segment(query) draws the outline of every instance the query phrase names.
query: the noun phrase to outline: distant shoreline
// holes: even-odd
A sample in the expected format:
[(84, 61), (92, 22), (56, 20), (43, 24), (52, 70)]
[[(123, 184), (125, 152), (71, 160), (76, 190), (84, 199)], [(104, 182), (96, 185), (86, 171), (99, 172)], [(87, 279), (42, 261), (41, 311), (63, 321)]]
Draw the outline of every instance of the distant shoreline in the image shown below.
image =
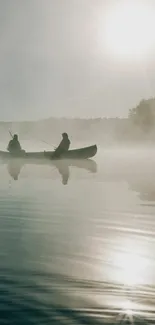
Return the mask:
[(149, 144), (155, 143), (155, 129), (154, 127), (150, 130), (146, 132), (141, 128), (137, 125), (132, 122), (130, 118), (111, 117), (109, 118), (104, 117), (96, 118), (62, 118), (50, 117), (52, 118), (43, 119), (32, 121), (0, 121), (0, 139), (4, 140), (10, 138), (9, 132), (14, 133), (18, 133), (21, 139), (38, 139), (49, 142), (56, 143), (60, 140), (62, 132), (67, 132), (71, 138), (71, 142), (82, 142), (89, 145), (93, 144), (106, 145), (129, 144)]

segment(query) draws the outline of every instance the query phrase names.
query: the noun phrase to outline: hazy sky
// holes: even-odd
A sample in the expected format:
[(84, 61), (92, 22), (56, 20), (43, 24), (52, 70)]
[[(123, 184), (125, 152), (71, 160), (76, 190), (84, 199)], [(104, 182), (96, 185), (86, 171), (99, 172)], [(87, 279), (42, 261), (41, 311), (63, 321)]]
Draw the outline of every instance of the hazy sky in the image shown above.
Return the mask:
[[(155, 31), (150, 25), (151, 20), (154, 24), (155, 18), (155, 0), (133, 0), (128, 24), (125, 32), (126, 38), (125, 42), (122, 35), (125, 21), (116, 34), (117, 19), (122, 22), (121, 7), (117, 8), (118, 2), (127, 4), (130, 0), (0, 0), (0, 120), (25, 119), (35, 119), (52, 116), (126, 116), (129, 108), (135, 106), (141, 98), (146, 98), (155, 95), (155, 40), (152, 36)], [(132, 17), (132, 9), (137, 15), (142, 9), (150, 9), (151, 14), (150, 21), (143, 17), (139, 24), (139, 16), (135, 18), (138, 26), (146, 26), (146, 34), (143, 29), (138, 49), (139, 53), (134, 55), (134, 46), (138, 42), (130, 32), (137, 27)], [(138, 11), (134, 10), (135, 2), (139, 7)], [(143, 55), (146, 46), (148, 54)], [(114, 16), (117, 10), (119, 15)], [(115, 22), (113, 27), (111, 19)], [(126, 44), (122, 49), (122, 43)], [(149, 38), (150, 43), (146, 42)]]

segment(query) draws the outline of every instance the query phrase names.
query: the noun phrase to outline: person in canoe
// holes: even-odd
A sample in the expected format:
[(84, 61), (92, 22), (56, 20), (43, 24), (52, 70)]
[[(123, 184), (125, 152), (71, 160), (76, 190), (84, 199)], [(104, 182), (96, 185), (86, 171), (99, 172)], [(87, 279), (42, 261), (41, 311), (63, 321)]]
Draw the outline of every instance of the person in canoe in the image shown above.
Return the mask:
[(18, 154), (24, 152), (26, 151), (22, 150), (20, 143), (18, 139), (18, 135), (16, 133), (11, 140), (9, 142), (7, 149), (11, 154)]
[(69, 141), (68, 135), (65, 131), (63, 134), (62, 132), (62, 139), (59, 145), (55, 150), (54, 155), (53, 153), (52, 158), (60, 158), (63, 154), (69, 150), (70, 144), (70, 139)]

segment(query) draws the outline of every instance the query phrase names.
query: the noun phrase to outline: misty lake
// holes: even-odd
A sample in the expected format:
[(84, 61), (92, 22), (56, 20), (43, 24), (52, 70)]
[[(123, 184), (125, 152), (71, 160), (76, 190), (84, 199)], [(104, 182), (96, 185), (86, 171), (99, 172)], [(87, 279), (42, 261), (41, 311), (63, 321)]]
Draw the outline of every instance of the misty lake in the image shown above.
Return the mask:
[(0, 162), (0, 273), (0, 319), (2, 324), (96, 324), (137, 324), (154, 323), (155, 289), (155, 150), (146, 151), (141, 149), (127, 150), (120, 149), (100, 150), (93, 161), (83, 165), (75, 162), (72, 166), (67, 162), (62, 166), (32, 164), (13, 166)]

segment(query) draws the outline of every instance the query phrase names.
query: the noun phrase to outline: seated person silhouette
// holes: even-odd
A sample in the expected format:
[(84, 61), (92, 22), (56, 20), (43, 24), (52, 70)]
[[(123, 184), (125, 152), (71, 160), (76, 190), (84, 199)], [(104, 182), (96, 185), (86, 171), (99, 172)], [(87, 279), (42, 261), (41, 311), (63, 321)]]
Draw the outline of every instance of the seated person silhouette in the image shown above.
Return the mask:
[(16, 134), (12, 137), (14, 138), (10, 140), (8, 145), (7, 150), (12, 154), (17, 154), (17, 155), (21, 153), (23, 153), (26, 151), (22, 150), (20, 143), (18, 139), (18, 135)]
[(55, 151), (52, 156), (52, 158), (59, 158), (65, 154), (69, 149), (70, 145), (70, 141), (68, 137), (68, 134), (67, 133), (63, 133), (62, 135), (62, 139), (59, 145), (55, 150)]

